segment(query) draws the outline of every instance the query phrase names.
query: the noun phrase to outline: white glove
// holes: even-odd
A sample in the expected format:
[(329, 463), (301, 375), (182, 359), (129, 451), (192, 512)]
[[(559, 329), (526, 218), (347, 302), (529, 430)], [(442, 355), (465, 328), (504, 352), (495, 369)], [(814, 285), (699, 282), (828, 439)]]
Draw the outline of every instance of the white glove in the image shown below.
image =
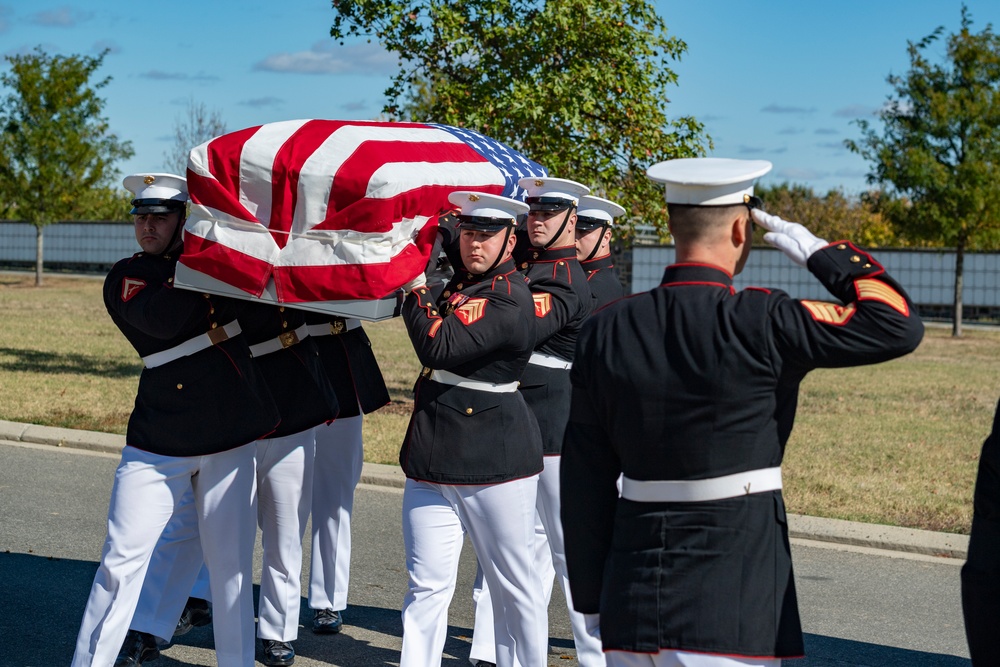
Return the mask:
[(756, 208), (751, 210), (751, 214), (756, 222), (768, 232), (763, 235), (764, 241), (777, 248), (801, 266), (805, 266), (809, 257), (818, 250), (828, 245), (827, 241), (817, 237), (802, 225), (798, 223), (786, 221), (777, 216), (771, 215)]
[(405, 294), (409, 294), (415, 290), (426, 285), (426, 275), (422, 272), (408, 282), (401, 287)]

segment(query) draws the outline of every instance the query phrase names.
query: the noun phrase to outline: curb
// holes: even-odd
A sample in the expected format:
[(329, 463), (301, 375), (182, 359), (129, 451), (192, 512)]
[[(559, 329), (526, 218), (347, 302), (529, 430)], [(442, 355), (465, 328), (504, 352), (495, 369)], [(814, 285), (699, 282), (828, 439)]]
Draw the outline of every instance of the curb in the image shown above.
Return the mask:
[[(969, 537), (963, 535), (792, 514), (788, 514), (789, 536), (794, 538), (956, 559), (966, 559)], [(125, 436), (99, 432), (43, 426), (0, 420), (0, 440), (63, 447), (116, 454), (125, 446)], [(360, 483), (384, 487), (403, 489), (406, 477), (398, 466), (365, 462), (363, 468)]]

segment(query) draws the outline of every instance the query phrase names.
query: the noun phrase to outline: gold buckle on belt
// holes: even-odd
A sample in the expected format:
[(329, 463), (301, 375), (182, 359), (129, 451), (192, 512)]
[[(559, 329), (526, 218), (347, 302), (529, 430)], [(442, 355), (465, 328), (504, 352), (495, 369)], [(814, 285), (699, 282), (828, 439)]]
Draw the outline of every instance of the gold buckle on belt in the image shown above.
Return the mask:
[(331, 334), (336, 335), (343, 333), (346, 329), (346, 320), (342, 318), (337, 317), (330, 322), (330, 326)]
[(283, 349), (284, 348), (288, 348), (300, 342), (298, 337), (295, 331), (290, 331), (281, 333), (278, 337)]
[(420, 377), (427, 379), (429, 379), (433, 369), (432, 369), (428, 367), (424, 366), (421, 371), (420, 373)]
[(224, 327), (216, 327), (218, 328), (208, 330), (207, 334), (212, 345), (216, 345), (224, 341), (229, 339), (229, 335), (226, 331)]

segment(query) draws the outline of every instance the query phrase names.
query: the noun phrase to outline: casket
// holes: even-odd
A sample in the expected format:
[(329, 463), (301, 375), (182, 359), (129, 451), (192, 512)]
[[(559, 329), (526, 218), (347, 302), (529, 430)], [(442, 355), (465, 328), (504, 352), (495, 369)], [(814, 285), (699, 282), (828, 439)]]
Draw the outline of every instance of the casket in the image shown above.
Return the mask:
[(184, 230), (184, 249), (175, 274), (175, 287), (262, 301), (368, 320), (381, 320), (397, 314), (401, 287), (424, 270), (434, 245), (438, 216), (451, 210), (447, 195), (456, 190), (473, 190), (524, 199), (517, 181), (524, 176), (546, 176), (545, 168), (508, 147), (475, 131), (437, 124), (320, 120), (295, 120), (267, 124), (222, 135), (191, 150), (187, 174), (191, 208)]

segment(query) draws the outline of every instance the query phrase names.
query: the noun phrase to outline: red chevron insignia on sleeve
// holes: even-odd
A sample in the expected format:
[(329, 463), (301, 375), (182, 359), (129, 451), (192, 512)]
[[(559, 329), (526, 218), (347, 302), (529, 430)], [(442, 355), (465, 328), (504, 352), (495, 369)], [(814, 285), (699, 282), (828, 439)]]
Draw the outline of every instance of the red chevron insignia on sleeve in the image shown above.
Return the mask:
[(484, 315), (487, 299), (483, 298), (471, 298), (455, 310), (454, 314), (466, 326), (470, 325), (482, 318)]
[(807, 310), (815, 321), (838, 326), (843, 326), (849, 321), (856, 311), (856, 307), (854, 303), (844, 306), (828, 302), (818, 301), (803, 300), (799, 302)]
[(543, 318), (551, 311), (552, 306), (551, 302), (552, 298), (551, 294), (544, 292), (532, 293), (534, 304), (536, 317)]
[(897, 291), (889, 285), (879, 280), (870, 278), (855, 280), (855, 286), (859, 300), (870, 300), (879, 301), (888, 305), (904, 315), (909, 315), (908, 305), (904, 297)]
[(122, 283), (122, 289), (121, 298), (123, 302), (127, 302), (132, 298), (147, 285), (146, 281), (139, 279), (125, 277)]

